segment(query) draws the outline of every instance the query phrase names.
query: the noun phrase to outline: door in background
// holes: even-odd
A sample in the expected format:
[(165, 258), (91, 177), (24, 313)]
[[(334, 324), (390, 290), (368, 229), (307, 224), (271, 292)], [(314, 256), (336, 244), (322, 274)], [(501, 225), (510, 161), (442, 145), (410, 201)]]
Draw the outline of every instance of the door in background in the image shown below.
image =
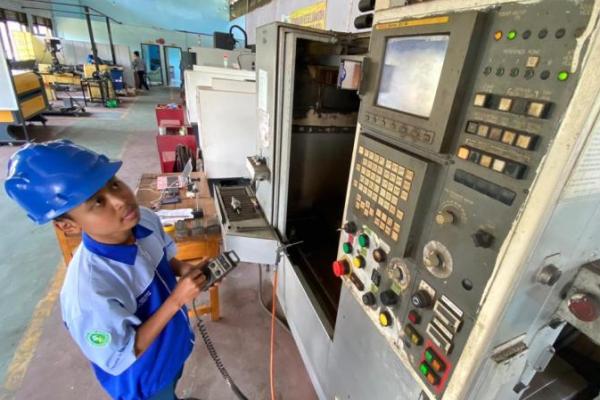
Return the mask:
[(167, 85), (171, 87), (180, 87), (182, 82), (181, 75), (181, 66), (182, 52), (181, 48), (172, 46), (164, 46), (164, 56), (165, 60), (167, 81)]
[(150, 85), (155, 86), (162, 85), (164, 84), (161, 63), (160, 46), (156, 44), (141, 44), (142, 56), (145, 62), (146, 66), (147, 77)]

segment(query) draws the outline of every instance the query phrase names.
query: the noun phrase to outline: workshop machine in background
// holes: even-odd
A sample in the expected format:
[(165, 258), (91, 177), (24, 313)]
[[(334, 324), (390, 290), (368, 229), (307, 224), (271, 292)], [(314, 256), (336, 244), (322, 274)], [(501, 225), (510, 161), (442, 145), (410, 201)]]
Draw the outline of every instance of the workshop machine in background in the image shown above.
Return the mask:
[[(30, 140), (27, 130), (27, 123), (34, 120), (44, 123), (46, 121), (42, 114), (48, 107), (48, 102), (45, 93), (42, 81), (39, 75), (30, 71), (20, 71), (22, 72), (11, 71), (4, 53), (2, 46), (0, 44), (0, 143), (19, 143)], [(17, 129), (22, 132), (16, 132)]]
[[(256, 205), (278, 238), (279, 299), (320, 399), (537, 399), (561, 392), (561, 399), (599, 394), (600, 292), (598, 205), (600, 200), (600, 175), (598, 171), (600, 37), (598, 32), (599, 0), (493, 1), (489, 0), (439, 1), (402, 7), (390, 0), (378, 2), (371, 37), (327, 32), (276, 23), (257, 28), (258, 154), (248, 166), (257, 173)], [(358, 92), (344, 88), (336, 71), (358, 62), (361, 77)], [(236, 235), (227, 245), (245, 245), (230, 218), (222, 218), (224, 235)]]

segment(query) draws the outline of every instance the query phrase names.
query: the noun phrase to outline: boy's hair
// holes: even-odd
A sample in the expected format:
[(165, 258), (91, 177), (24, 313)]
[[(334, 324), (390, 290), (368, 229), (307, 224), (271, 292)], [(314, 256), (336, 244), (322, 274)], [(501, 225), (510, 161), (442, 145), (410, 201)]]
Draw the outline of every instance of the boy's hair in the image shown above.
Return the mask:
[(134, 51), (133, 54), (139, 57), (140, 55), (139, 51)]

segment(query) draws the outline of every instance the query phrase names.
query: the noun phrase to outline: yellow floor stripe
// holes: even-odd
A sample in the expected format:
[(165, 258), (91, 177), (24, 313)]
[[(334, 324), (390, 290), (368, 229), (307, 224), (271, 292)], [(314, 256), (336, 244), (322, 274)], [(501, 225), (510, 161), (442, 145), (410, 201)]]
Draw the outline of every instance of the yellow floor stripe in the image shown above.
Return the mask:
[(57, 271), (45, 296), (38, 303), (34, 311), (32, 319), (19, 343), (16, 351), (7, 370), (6, 378), (2, 387), (9, 392), (14, 392), (20, 387), (31, 360), (37, 348), (43, 329), (44, 322), (48, 318), (59, 295), (64, 279), (66, 272), (66, 267), (62, 261), (57, 267)]

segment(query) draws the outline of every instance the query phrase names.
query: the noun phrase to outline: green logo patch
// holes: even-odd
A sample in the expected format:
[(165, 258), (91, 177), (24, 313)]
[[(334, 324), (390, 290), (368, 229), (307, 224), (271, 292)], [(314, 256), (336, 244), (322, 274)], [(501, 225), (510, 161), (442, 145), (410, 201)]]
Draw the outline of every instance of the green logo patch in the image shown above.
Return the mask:
[(111, 337), (110, 333), (101, 331), (94, 330), (96, 331), (91, 331), (86, 334), (87, 341), (93, 346), (98, 347), (104, 347), (108, 345), (111, 341)]

